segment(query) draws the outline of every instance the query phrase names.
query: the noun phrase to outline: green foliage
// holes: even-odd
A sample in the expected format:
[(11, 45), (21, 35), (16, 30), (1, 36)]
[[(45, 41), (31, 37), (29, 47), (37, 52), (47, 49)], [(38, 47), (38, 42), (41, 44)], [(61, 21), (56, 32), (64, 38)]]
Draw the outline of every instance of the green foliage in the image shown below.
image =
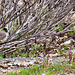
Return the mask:
[(65, 48), (61, 50), (57, 49), (56, 50), (60, 56), (62, 54), (65, 52)]
[(4, 58), (3, 57), (2, 53), (3, 54), (2, 50), (1, 49), (0, 54), (0, 59)]
[(39, 45), (36, 44), (30, 48), (33, 49), (35, 51), (37, 51), (41, 49), (40, 43)]
[(18, 33), (18, 37), (17, 35), (16, 38), (21, 37), (19, 36), (23, 36), (21, 35), (25, 33), (23, 32), (19, 34)]
[(66, 46), (66, 47), (70, 47), (70, 44), (69, 44), (67, 45)]
[(32, 55), (32, 53), (29, 53), (29, 57), (38, 57), (38, 54), (35, 54), (35, 51)]
[(35, 52), (34, 54), (30, 53), (29, 52), (29, 57), (35, 57)]
[(62, 31), (63, 29), (62, 25), (61, 27), (60, 25), (58, 28), (58, 31)]
[(13, 56), (15, 56), (15, 52), (13, 52)]
[[(75, 31), (72, 31), (68, 33), (71, 35), (71, 36), (75, 34)], [(75, 30), (74, 26), (73, 26), (69, 28), (71, 29), (69, 30)]]
[(6, 74), (9, 75), (42, 75), (44, 73), (46, 75), (51, 75), (56, 74), (57, 75), (59, 73), (60, 74), (64, 74), (66, 68), (66, 73), (70, 73), (70, 69), (74, 69), (75, 67), (75, 65), (74, 64), (70, 65), (67, 64), (67, 62), (61, 62), (63, 63), (59, 63), (55, 65), (51, 64), (48, 69), (46, 69), (42, 66), (38, 65), (35, 65), (31, 67), (28, 69), (20, 69), (20, 72), (14, 72), (16, 73), (10, 72)]
[(17, 71), (13, 73), (14, 72), (11, 72), (6, 75), (17, 75)]
[(61, 54), (63, 54), (65, 52), (65, 48), (61, 50)]
[(5, 20), (6, 16), (6, 14), (4, 17)]
[(14, 25), (16, 28), (20, 25), (15, 24)]
[(36, 56), (37, 58), (38, 54), (36, 52), (42, 49), (42, 48), (39, 43), (39, 45), (38, 45), (36, 44), (30, 48), (34, 53), (32, 54), (33, 53), (29, 53), (30, 58), (31, 57), (35, 57)]
[(21, 56), (26, 57), (27, 57), (27, 53), (21, 53)]
[(22, 33), (17, 36), (20, 36), (25, 33), (23, 31)]
[(46, 29), (48, 26), (49, 25), (46, 25)]
[(11, 33), (13, 31), (11, 30), (8, 32)]
[(40, 21), (37, 22), (40, 23)]

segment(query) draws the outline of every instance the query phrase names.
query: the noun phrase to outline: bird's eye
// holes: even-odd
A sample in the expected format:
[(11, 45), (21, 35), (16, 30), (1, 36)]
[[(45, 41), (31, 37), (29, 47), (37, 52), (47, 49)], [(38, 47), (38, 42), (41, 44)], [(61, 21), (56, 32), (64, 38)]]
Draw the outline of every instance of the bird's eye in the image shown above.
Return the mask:
[(71, 37), (74, 39), (72, 40), (75, 40), (75, 36)]

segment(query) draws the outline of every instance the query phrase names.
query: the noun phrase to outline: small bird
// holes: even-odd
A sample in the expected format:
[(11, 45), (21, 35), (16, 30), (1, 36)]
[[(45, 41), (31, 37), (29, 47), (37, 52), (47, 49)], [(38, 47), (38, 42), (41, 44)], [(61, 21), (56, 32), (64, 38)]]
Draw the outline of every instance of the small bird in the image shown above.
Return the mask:
[(5, 42), (8, 38), (9, 34), (7, 28), (4, 28), (0, 33), (0, 43), (1, 43)]

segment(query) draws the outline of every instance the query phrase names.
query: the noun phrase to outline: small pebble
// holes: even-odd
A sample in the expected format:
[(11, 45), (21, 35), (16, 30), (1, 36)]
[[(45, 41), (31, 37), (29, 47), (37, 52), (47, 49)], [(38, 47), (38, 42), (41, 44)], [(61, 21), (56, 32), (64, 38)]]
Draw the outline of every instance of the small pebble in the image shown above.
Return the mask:
[(42, 75), (45, 75), (45, 73), (42, 73)]
[(6, 70), (1, 71), (4, 73), (6, 73)]
[(15, 61), (13, 65), (15, 66), (19, 63), (16, 62)]

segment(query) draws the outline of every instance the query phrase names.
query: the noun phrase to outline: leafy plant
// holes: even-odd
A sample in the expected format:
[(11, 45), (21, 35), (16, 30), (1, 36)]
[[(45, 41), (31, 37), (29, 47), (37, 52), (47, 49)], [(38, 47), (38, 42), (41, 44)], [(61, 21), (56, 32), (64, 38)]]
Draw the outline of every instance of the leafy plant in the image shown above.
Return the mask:
[[(58, 28), (58, 31), (62, 31), (63, 29), (62, 25), (61, 27), (60, 25)], [(64, 25), (64, 24), (63, 23), (63, 25)]]
[(66, 74), (71, 72), (72, 71), (70, 70), (75, 68), (75, 65), (73, 63), (72, 65), (66, 64), (69, 62), (61, 62), (63, 63), (59, 63), (55, 65), (53, 64), (49, 65), (49, 67), (47, 69), (40, 65), (35, 65), (31, 67), (28, 69), (20, 69), (20, 72), (17, 72), (17, 71), (13, 73), (14, 72), (10, 72), (6, 74), (8, 75), (40, 75), (45, 74), (46, 75), (50, 75), (57, 74), (55, 75), (62, 74), (66, 73)]
[(2, 50), (1, 49), (0, 54), (0, 59), (4, 58), (3, 57), (2, 53), (3, 54)]
[[(73, 34), (74, 36), (75, 31), (72, 31), (68, 33), (72, 36)], [(73, 26), (69, 28), (71, 29), (69, 30), (75, 30), (74, 26)]]
[(48, 53), (47, 60), (44, 60), (43, 63), (43, 67), (46, 69), (50, 68), (49, 67), (52, 63), (53, 62), (48, 63), (49, 57), (50, 57)]
[(72, 40), (70, 44), (69, 56), (69, 64), (70, 64), (75, 62), (75, 57), (72, 57), (72, 52), (70, 51), (72, 48)]
[(40, 49), (41, 49), (40, 43), (39, 45), (35, 44), (35, 45), (31, 47), (31, 50), (38, 51)]

